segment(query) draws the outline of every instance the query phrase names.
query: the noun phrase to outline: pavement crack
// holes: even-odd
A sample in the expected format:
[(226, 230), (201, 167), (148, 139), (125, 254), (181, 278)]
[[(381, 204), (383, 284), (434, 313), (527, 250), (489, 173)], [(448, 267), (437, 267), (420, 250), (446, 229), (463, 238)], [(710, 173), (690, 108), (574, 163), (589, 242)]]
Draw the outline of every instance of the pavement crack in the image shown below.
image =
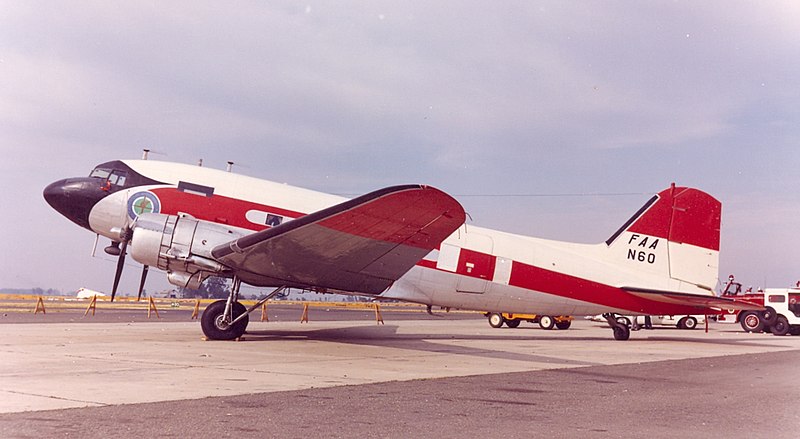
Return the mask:
[(40, 394), (29, 392), (25, 392), (13, 390), (3, 390), (8, 393), (26, 396), (30, 396), (43, 398), (64, 401), (86, 404), (91, 404), (99, 406), (107, 406), (110, 405), (102, 402), (83, 400), (70, 398), (61, 397), (53, 395), (48, 395)]

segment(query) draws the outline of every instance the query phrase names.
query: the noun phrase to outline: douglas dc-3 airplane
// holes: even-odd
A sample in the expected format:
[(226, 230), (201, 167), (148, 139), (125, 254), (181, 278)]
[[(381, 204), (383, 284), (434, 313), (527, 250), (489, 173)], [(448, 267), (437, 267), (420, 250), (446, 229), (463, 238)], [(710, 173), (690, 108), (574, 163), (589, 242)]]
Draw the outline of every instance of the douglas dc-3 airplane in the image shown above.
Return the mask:
[[(86, 178), (71, 178), (51, 183), (44, 191), (44, 198), (53, 208), (78, 225), (113, 241), (105, 252), (119, 256), (111, 299), (115, 296), (126, 253), (144, 265), (139, 292), (140, 296), (149, 266), (164, 270), (173, 285), (196, 288), (210, 275), (234, 279), (228, 298), (208, 305), (201, 318), (202, 331), (209, 339), (235, 339), (245, 332), (250, 312), (270, 297), (286, 288), (364, 295), (460, 309), (556, 315), (605, 315), (616, 340), (628, 340), (631, 329), (616, 319), (616, 314), (686, 315), (719, 313), (721, 309), (763, 309), (758, 305), (717, 297), (712, 293), (718, 279), (721, 203), (700, 190), (673, 186), (652, 197), (636, 214), (605, 242), (595, 245), (559, 242), (489, 230), (465, 224), (465, 210), (454, 198), (433, 187), (422, 185), (393, 186), (348, 199), (204, 167), (147, 160), (122, 160), (99, 164)], [(240, 282), (277, 289), (248, 310), (238, 301)]]

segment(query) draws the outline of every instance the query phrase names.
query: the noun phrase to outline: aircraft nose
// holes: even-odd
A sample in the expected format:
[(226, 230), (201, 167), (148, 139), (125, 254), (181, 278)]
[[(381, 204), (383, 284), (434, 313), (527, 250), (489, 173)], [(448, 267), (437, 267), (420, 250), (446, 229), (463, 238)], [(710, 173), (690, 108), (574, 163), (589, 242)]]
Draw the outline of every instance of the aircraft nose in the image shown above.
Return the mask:
[(43, 190), (43, 195), (48, 204), (54, 209), (78, 225), (87, 229), (91, 230), (89, 223), (89, 215), (92, 208), (97, 202), (109, 193), (103, 190), (99, 179), (95, 178), (74, 178), (68, 179), (60, 180), (50, 184)]

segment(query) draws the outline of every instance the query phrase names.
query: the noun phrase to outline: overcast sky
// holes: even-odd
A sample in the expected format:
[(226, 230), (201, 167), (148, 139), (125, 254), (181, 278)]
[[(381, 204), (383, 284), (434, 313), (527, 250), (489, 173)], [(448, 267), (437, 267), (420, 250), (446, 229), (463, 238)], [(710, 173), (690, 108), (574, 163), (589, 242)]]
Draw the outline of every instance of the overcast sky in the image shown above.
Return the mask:
[[(90, 258), (94, 236), (51, 210), (40, 195), (47, 184), (61, 178), (87, 175), (94, 165), (108, 160), (140, 157), (142, 147), (156, 150), (150, 158), (195, 164), (202, 157), (206, 166), (221, 168), (231, 159), (240, 173), (332, 193), (354, 195), (392, 184), (429, 183), (460, 199), (476, 225), (540, 237), (580, 242), (603, 242), (653, 194), (674, 183), (702, 188), (723, 202), (721, 277), (734, 273), (746, 285), (788, 286), (800, 277), (800, 2), (658, 1), (639, 2), (589, 1), (282, 2), (104, 1), (93, 2), (0, 1), (0, 187), (2, 191), (0, 287), (110, 290), (115, 261), (103, 254)], [(122, 290), (135, 292), (140, 272), (132, 260), (123, 278)], [(153, 273), (147, 289), (166, 287), (165, 275)]]

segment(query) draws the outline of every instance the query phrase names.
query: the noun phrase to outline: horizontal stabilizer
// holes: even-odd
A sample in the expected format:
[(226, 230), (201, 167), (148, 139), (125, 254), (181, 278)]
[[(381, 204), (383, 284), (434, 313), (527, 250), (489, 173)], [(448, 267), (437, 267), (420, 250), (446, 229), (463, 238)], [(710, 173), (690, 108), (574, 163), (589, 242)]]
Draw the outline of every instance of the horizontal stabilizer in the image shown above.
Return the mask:
[(761, 305), (743, 300), (713, 296), (655, 290), (625, 287), (621, 288), (632, 295), (650, 300), (665, 303), (680, 305), (710, 308), (715, 308), (721, 310), (746, 310), (761, 311), (766, 309)]

